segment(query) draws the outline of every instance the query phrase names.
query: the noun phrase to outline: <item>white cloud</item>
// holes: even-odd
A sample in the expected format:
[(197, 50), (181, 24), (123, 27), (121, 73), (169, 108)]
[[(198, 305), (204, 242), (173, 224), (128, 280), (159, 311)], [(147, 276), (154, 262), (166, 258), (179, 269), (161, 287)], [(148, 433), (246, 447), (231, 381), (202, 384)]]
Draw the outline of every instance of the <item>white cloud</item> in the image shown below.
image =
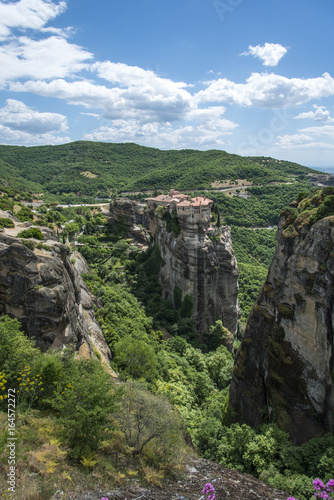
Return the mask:
[(281, 149), (286, 150), (301, 150), (305, 149), (310, 150), (334, 150), (334, 125), (324, 125), (322, 126), (308, 127), (298, 130), (297, 134), (278, 136), (276, 145)]
[(330, 122), (334, 121), (330, 116), (330, 112), (327, 110), (325, 106), (319, 106), (315, 104), (314, 106), (313, 104), (314, 111), (310, 111), (301, 113), (294, 118), (297, 119), (312, 119), (315, 121), (326, 122)]
[(4, 86), (11, 81), (24, 78), (42, 79), (61, 78), (70, 76), (88, 66), (86, 61), (92, 58), (92, 54), (83, 50), (82, 48), (74, 44), (68, 43), (67, 39), (57, 36), (52, 36), (38, 41), (27, 37), (21, 37), (7, 44), (0, 45), (0, 64), (1, 68), (0, 77), (0, 85)]
[(13, 28), (28, 29), (33, 29), (38, 30), (44, 27), (46, 23), (61, 13), (65, 11), (67, 2), (63, 1), (57, 3), (47, 0), (20, 0), (20, 1), (8, 3), (4, 1), (0, 1), (0, 39), (9, 36)]
[(225, 145), (222, 135), (226, 135), (226, 131), (217, 130), (213, 131), (204, 126), (187, 125), (173, 128), (170, 124), (148, 123), (142, 126), (135, 121), (127, 120), (115, 120), (111, 126), (102, 127), (96, 131), (85, 135), (82, 140), (101, 141), (124, 142), (135, 142), (139, 144), (164, 149), (177, 149), (188, 148), (203, 149)]
[(287, 50), (285, 47), (279, 44), (269, 43), (265, 43), (264, 47), (259, 45), (255, 46), (250, 45), (248, 48), (248, 51), (239, 55), (252, 55), (262, 60), (263, 61), (263, 65), (268, 66), (276, 66), (284, 55), (286, 54)]
[(71, 138), (68, 136), (59, 136), (49, 133), (33, 135), (29, 133), (22, 131), (13, 130), (0, 124), (0, 140), (1, 144), (14, 145), (27, 145), (25, 146), (43, 145), (47, 144), (49, 145), (64, 144), (70, 142)]
[(168, 122), (183, 119), (194, 106), (192, 102), (193, 98), (191, 94), (183, 88), (186, 84), (159, 77), (153, 72), (122, 64), (109, 63), (97, 63), (92, 66), (92, 71), (97, 71), (99, 76), (107, 80), (112, 84), (111, 88), (86, 81), (69, 82), (63, 79), (58, 79), (48, 83), (44, 81), (29, 81), (22, 83), (12, 83), (9, 90), (31, 92), (48, 97), (55, 97), (66, 100), (70, 103), (84, 106), (88, 108), (98, 108), (103, 109), (103, 117), (112, 120), (122, 119), (137, 120), (142, 123), (155, 122)]
[(17, 131), (32, 135), (44, 135), (50, 133), (60, 133), (64, 132), (68, 129), (67, 122), (67, 118), (63, 115), (55, 113), (41, 112), (34, 110), (25, 105), (23, 102), (11, 99), (8, 99), (5, 107), (0, 109), (0, 123), (2, 127), (2, 130), (7, 130), (9, 134)]
[(220, 79), (208, 82), (208, 86), (205, 90), (199, 91), (196, 95), (197, 102), (226, 102), (243, 106), (255, 106), (267, 108), (269, 107), (278, 108), (292, 106), (296, 106), (316, 98), (327, 97), (334, 94), (334, 79), (326, 72), (320, 77), (304, 79), (300, 78), (288, 78), (272, 73), (252, 73), (245, 83), (240, 84), (224, 79)]

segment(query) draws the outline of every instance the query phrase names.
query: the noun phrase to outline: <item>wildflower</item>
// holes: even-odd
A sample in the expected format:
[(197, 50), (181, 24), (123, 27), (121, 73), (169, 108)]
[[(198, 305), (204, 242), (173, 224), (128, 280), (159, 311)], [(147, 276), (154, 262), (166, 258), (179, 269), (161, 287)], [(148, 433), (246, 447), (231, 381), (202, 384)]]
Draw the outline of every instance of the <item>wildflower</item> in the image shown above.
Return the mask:
[(320, 491), (320, 489), (324, 489), (325, 487), (323, 482), (318, 478), (314, 479), (316, 480), (313, 480), (314, 489), (317, 491)]
[(290, 497), (286, 500), (297, 500), (293, 497)]
[(204, 495), (208, 495), (207, 500), (215, 500), (215, 490), (211, 483), (206, 483), (202, 491), (202, 492)]
[(334, 489), (334, 479), (330, 479), (327, 483), (326, 488), (327, 486), (327, 491), (333, 491)]

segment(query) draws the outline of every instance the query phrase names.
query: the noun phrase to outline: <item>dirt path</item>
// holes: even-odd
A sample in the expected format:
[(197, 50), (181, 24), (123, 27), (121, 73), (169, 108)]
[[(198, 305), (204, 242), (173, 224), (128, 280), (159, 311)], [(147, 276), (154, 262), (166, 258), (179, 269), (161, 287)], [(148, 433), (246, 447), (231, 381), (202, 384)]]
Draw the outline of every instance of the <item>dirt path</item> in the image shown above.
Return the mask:
[(183, 480), (176, 482), (166, 482), (162, 488), (140, 486), (138, 481), (134, 481), (126, 487), (98, 492), (86, 492), (74, 493), (67, 495), (54, 496), (53, 499), (74, 500), (101, 500), (102, 496), (111, 500), (198, 500), (203, 496), (201, 492), (205, 484), (209, 482), (214, 486), (216, 494), (216, 500), (285, 500), (289, 496), (269, 486), (253, 477), (234, 470), (229, 470), (214, 462), (202, 459), (197, 459), (188, 462), (186, 476)]

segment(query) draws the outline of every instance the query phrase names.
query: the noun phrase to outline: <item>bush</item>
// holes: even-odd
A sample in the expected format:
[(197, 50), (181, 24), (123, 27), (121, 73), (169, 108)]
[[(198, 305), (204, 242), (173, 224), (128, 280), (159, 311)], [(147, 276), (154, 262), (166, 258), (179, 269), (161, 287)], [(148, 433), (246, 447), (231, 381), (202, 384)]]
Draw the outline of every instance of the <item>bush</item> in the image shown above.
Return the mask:
[(0, 227), (3, 228), (11, 228), (15, 227), (15, 225), (12, 219), (8, 218), (6, 218), (0, 217)]
[(177, 443), (181, 441), (181, 436), (182, 424), (180, 415), (170, 404), (164, 397), (154, 395), (135, 384), (129, 384), (127, 387), (122, 399), (122, 403), (115, 416), (120, 429), (124, 432), (127, 444), (132, 448), (135, 455), (141, 454), (146, 446), (153, 440), (165, 449), (167, 458), (167, 454), (173, 453), (177, 447)]
[(17, 236), (20, 238), (36, 238), (34, 239), (42, 240), (44, 237), (40, 229), (35, 227), (33, 227), (26, 230), (20, 231)]
[(112, 428), (111, 421), (111, 415), (115, 410), (115, 402), (116, 398), (115, 391), (111, 377), (97, 360), (89, 359), (90, 360), (76, 359), (70, 353), (62, 358), (63, 366), (63, 378), (57, 385), (57, 389), (53, 395), (48, 401), (52, 409), (56, 411), (59, 416), (59, 420), (62, 425), (61, 435), (66, 439), (66, 443), (70, 448), (69, 456), (75, 461), (96, 451), (99, 447), (107, 430)]
[(129, 336), (122, 339), (114, 345), (115, 355), (114, 360), (122, 376), (138, 379), (143, 378), (148, 381), (152, 381), (156, 378), (158, 373), (157, 369), (158, 365), (156, 356), (153, 348), (143, 341), (135, 339)]
[(16, 213), (16, 217), (17, 217), (19, 221), (23, 222), (27, 221), (31, 221), (31, 223), (34, 219), (34, 215), (32, 211), (27, 207), (23, 207)]

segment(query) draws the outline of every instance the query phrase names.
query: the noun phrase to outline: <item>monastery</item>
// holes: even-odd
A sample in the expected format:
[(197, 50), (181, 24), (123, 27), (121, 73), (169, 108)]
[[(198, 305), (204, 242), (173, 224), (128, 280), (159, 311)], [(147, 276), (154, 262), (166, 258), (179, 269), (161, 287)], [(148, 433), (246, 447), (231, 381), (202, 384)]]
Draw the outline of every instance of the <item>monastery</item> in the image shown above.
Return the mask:
[(172, 214), (174, 210), (176, 210), (177, 216), (183, 218), (189, 217), (195, 222), (199, 221), (209, 223), (210, 225), (211, 209), (213, 201), (208, 198), (201, 196), (192, 198), (188, 195), (180, 193), (172, 188), (168, 195), (160, 195), (156, 197), (147, 198), (146, 201), (148, 210), (154, 210), (159, 206), (164, 206)]

